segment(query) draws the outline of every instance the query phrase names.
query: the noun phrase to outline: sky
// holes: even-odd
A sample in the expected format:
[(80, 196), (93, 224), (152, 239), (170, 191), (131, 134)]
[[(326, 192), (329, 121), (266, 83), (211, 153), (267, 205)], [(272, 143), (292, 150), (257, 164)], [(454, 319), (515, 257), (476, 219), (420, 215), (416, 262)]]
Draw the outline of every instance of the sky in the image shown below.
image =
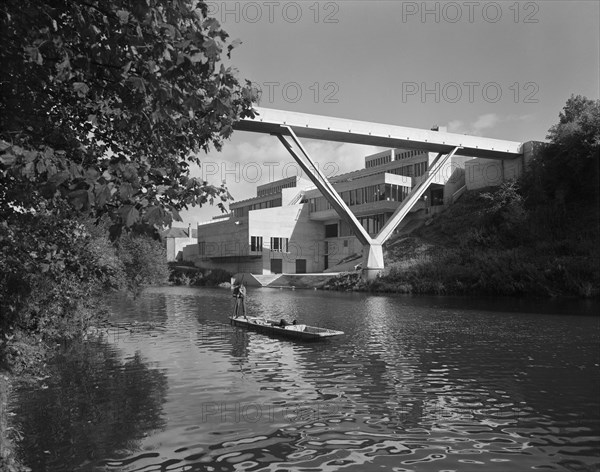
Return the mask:
[[(449, 1), (443, 2), (401, 1), (208, 1), (209, 11), (232, 37), (243, 41), (226, 63), (239, 69), (239, 78), (250, 80), (262, 88), (261, 107), (427, 129), (435, 125), (447, 127), (447, 131), (515, 141), (544, 140), (570, 95), (579, 94), (594, 99), (600, 99), (600, 2), (567, 0), (519, 1)], [(224, 180), (236, 202), (256, 196), (256, 186), (300, 173), (300, 169), (275, 137), (236, 131), (220, 152), (212, 151), (201, 156), (202, 166), (191, 173), (217, 186)], [(323, 141), (302, 140), (311, 155), (330, 176), (363, 167), (365, 156), (384, 149)], [(222, 212), (215, 206), (207, 205), (182, 212), (183, 226), (209, 220)]]

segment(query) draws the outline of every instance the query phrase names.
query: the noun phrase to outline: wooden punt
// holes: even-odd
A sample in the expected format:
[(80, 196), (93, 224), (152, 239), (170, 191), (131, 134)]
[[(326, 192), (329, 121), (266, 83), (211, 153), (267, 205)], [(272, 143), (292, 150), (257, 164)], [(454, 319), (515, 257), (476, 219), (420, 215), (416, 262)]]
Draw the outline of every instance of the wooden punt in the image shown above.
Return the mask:
[(339, 336), (344, 334), (344, 332), (335, 330), (311, 326), (304, 324), (289, 324), (281, 327), (279, 322), (251, 316), (246, 317), (242, 316), (238, 317), (229, 317), (232, 325), (244, 327), (260, 332), (288, 337), (297, 339), (308, 340), (315, 340)]

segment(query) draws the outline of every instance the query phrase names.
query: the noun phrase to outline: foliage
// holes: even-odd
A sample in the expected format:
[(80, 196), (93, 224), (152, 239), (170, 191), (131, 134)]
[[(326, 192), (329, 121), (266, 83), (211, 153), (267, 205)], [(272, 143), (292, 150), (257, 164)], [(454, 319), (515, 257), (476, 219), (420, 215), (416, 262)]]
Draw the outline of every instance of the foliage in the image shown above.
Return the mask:
[(524, 191), (532, 205), (540, 204), (549, 199), (554, 200), (559, 211), (567, 204), (577, 205), (584, 201), (597, 203), (599, 194), (600, 128), (600, 100), (593, 100), (577, 95), (568, 99), (563, 110), (559, 115), (559, 123), (551, 127), (547, 136), (551, 141), (544, 149), (530, 164), (530, 172), (526, 174), (522, 180)]
[[(233, 274), (223, 269), (202, 269), (198, 268), (189, 270), (185, 270), (180, 267), (172, 267), (169, 280), (176, 285), (199, 286), (216, 286), (222, 283), (230, 281)], [(176, 264), (180, 266), (182, 264), (178, 263)]]
[[(230, 41), (214, 18), (208, 18), (205, 2), (187, 0), (89, 0), (5, 0), (0, 7), (0, 215), (0, 368), (22, 355), (14, 341), (20, 329), (26, 338), (46, 340), (78, 336), (98, 313), (99, 298), (105, 291), (126, 287), (134, 291), (141, 285), (165, 280), (164, 256), (156, 243), (137, 234), (154, 234), (179, 218), (179, 210), (230, 197), (224, 187), (215, 187), (190, 176), (190, 164), (199, 164), (198, 151), (219, 148), (230, 135), (235, 120), (254, 115), (252, 104), (258, 92), (249, 82), (239, 83), (234, 69), (225, 65), (220, 56), (226, 52), (228, 57), (239, 41)], [(116, 252), (104, 231), (108, 220), (112, 242), (125, 233)], [(98, 226), (89, 225), (90, 217)]]
[(166, 250), (160, 242), (146, 235), (128, 235), (120, 238), (117, 249), (117, 255), (120, 262), (122, 263), (129, 291), (136, 293), (144, 286), (149, 285), (164, 285), (168, 283), (170, 273), (166, 260)]
[(253, 116), (251, 106), (258, 93), (250, 83), (240, 86), (234, 70), (219, 61), (225, 46), (229, 54), (240, 41), (227, 42), (228, 36), (215, 19), (206, 17), (207, 9), (204, 2), (156, 0), (144, 2), (126, 0), (78, 2), (74, 0), (6, 0), (0, 10), (1, 43), (0, 120), (0, 173), (4, 189), (0, 201), (4, 210), (20, 206), (29, 208), (42, 201), (53, 210), (57, 199), (64, 199), (77, 211), (97, 216), (107, 214), (113, 222), (113, 236), (139, 222), (158, 227), (180, 219), (178, 212), (190, 205), (200, 205), (215, 197), (228, 198), (226, 189), (214, 187), (189, 176), (189, 163), (200, 163), (196, 152), (214, 146), (219, 150), (224, 139), (231, 135), (233, 122), (241, 117)]
[(480, 196), (484, 201), (483, 211), (486, 217), (485, 225), (490, 226), (497, 226), (506, 231), (511, 231), (515, 229), (526, 220), (527, 216), (522, 195), (518, 192), (519, 188), (515, 180), (504, 181), (497, 189), (481, 193)]
[(71, 337), (86, 327), (87, 322), (96, 306), (96, 297), (101, 291), (114, 287), (115, 270), (110, 264), (103, 264), (90, 249), (93, 241), (85, 226), (75, 220), (64, 219), (50, 212), (24, 212), (10, 224), (6, 221), (0, 223), (0, 305), (0, 329), (4, 337), (0, 341), (0, 361), (5, 359), (7, 342), (14, 327), (49, 337)]
[(109, 241), (105, 225), (96, 225), (90, 221), (83, 222), (57, 220), (56, 216), (49, 212), (45, 214), (25, 214), (11, 226), (0, 223), (0, 291), (4, 294), (0, 302), (2, 313), (0, 328), (4, 334), (0, 341), (0, 368), (32, 369), (39, 363), (47, 342), (78, 337), (93, 323), (98, 323), (106, 314), (101, 300), (107, 291), (119, 290), (137, 293), (144, 285), (167, 284), (169, 273), (165, 251), (161, 243), (147, 235), (125, 235), (120, 238), (118, 246)]

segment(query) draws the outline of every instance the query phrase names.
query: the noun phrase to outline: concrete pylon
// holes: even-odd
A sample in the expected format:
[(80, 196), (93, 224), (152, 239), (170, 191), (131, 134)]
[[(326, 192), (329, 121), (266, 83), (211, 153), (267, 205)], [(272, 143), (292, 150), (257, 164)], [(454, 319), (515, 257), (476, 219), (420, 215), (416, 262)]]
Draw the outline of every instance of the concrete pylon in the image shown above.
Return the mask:
[(383, 249), (381, 244), (364, 245), (363, 266), (361, 275), (362, 279), (366, 281), (375, 280), (379, 274), (381, 274), (384, 268)]

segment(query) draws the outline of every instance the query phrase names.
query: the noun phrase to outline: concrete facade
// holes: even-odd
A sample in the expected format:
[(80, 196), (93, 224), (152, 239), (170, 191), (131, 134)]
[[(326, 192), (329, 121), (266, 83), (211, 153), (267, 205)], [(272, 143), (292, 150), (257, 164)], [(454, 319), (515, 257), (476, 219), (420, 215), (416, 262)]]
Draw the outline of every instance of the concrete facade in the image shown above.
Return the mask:
[(166, 243), (167, 261), (169, 262), (185, 260), (190, 260), (190, 249), (187, 249), (187, 256), (185, 252), (187, 246), (196, 244), (197, 240), (197, 230), (189, 225), (188, 228), (170, 228), (164, 236)]
[(473, 190), (491, 186), (495, 186), (499, 185), (504, 181), (517, 178), (521, 176), (528, 164), (537, 154), (542, 149), (543, 143), (530, 141), (523, 144), (523, 155), (519, 158), (507, 160), (500, 160), (476, 158), (465, 162), (465, 182), (467, 190)]
[[(230, 204), (231, 214), (198, 226), (197, 245), (181, 240), (189, 245), (182, 250), (184, 259), (194, 261), (199, 267), (224, 269), (234, 273), (242, 272), (265, 275), (280, 273), (312, 273), (324, 271), (346, 261), (359, 262), (364, 250), (360, 241), (311, 182), (296, 176), (258, 186), (256, 197)], [(426, 178), (428, 171), (438, 154), (417, 150), (391, 149), (365, 157), (365, 168), (330, 178), (334, 188), (371, 237), (375, 237), (410, 192)], [(400, 230), (439, 211), (459, 198), (465, 191), (499, 184), (505, 180), (519, 177), (528, 161), (533, 158), (540, 148), (539, 143), (524, 143), (524, 154), (520, 158), (496, 160), (454, 155), (444, 163), (422, 196), (396, 230)]]
[[(260, 274), (322, 272), (346, 260), (359, 259), (363, 251), (362, 244), (317, 189), (308, 181), (293, 177), (258, 187), (256, 197), (231, 204), (230, 217), (198, 226), (197, 253), (191, 257), (199, 267), (221, 268), (234, 273), (242, 272)], [(368, 233), (374, 237), (414, 187), (422, 181), (437, 154), (416, 150), (393, 149), (365, 157), (365, 168), (330, 178), (332, 185)], [(401, 223), (399, 229), (416, 219), (427, 217), (452, 200), (457, 191), (465, 186), (465, 163), (470, 157), (454, 156), (444, 164), (423, 196), (411, 210), (410, 217)]]

